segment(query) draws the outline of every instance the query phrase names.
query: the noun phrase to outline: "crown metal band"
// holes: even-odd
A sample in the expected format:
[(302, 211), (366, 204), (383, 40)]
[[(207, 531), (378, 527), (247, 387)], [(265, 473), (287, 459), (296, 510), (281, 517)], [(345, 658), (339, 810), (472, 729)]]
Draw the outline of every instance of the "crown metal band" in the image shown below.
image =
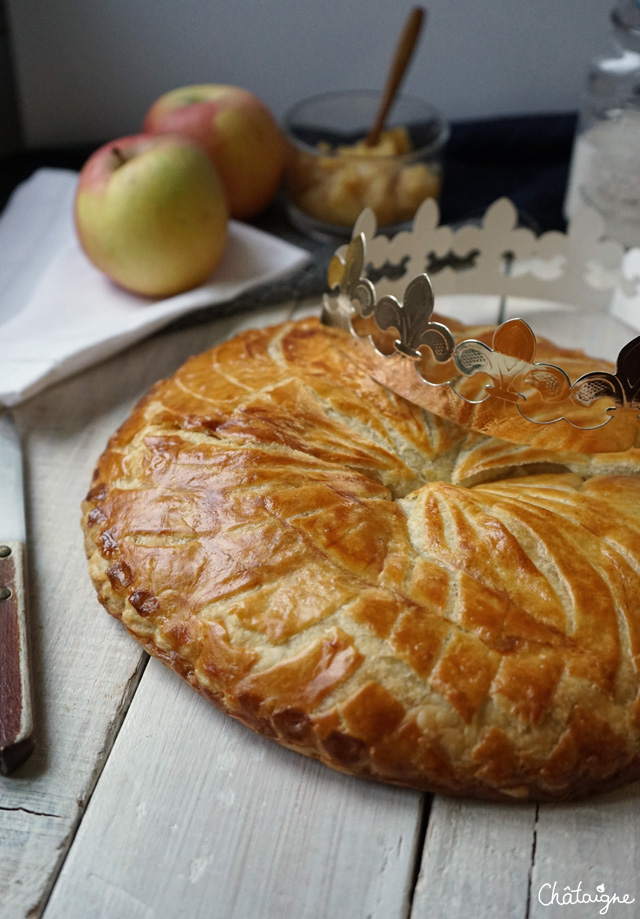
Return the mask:
[(375, 284), (366, 275), (367, 264), (365, 235), (356, 233), (343, 255), (336, 253), (328, 269), (329, 292), (323, 296), (323, 323), (345, 329), (357, 341), (359, 359), (369, 374), (396, 392), (434, 412), (477, 430), (520, 443), (532, 443), (550, 449), (568, 449), (591, 453), (624, 451), (635, 445), (640, 433), (640, 335), (631, 341), (619, 352), (615, 373), (604, 364), (572, 381), (561, 365), (536, 360), (538, 341), (528, 324), (521, 319), (510, 319), (495, 329), (491, 343), (469, 339), (461, 340), (444, 322), (433, 320), (434, 294), (428, 274), (419, 274), (406, 285), (403, 301), (389, 294), (377, 298)]

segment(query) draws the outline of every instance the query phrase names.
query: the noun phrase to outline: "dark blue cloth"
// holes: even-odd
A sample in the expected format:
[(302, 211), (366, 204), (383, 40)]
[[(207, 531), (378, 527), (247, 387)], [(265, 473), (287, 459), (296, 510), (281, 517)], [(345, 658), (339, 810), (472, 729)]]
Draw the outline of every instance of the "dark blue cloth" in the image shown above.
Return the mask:
[(483, 213), (489, 205), (499, 197), (506, 196), (512, 200), (526, 222), (539, 231), (566, 229), (562, 211), (576, 124), (576, 114), (558, 114), (495, 119), (453, 124), (445, 160), (445, 174), (441, 205), (442, 220), (446, 223), (456, 223)]

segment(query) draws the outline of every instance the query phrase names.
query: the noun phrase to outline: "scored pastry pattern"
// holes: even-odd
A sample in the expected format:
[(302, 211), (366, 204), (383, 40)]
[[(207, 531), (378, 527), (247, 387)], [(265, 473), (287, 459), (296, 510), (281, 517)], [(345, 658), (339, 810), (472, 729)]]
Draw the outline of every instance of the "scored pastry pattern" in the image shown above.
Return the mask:
[(90, 571), (101, 601), (145, 647), (223, 710), (260, 733), (343, 772), (429, 790), (502, 799), (560, 799), (584, 794), (640, 776), (640, 711), (638, 669), (640, 658), (640, 451), (593, 456), (554, 452), (474, 434), (423, 410), (375, 382), (353, 362), (351, 337), (311, 319), (245, 333), (187, 362), (172, 378), (156, 385), (112, 438), (99, 462), (83, 514)]

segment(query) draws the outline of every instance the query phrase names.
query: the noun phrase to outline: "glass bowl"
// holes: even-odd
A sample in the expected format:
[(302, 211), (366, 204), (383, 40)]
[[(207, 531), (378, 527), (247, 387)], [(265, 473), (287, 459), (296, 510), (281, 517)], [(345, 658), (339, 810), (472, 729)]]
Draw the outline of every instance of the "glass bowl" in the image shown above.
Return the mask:
[(375, 91), (362, 90), (326, 93), (306, 99), (293, 106), (285, 116), (283, 126), (290, 148), (285, 177), (286, 208), (289, 219), (296, 228), (313, 237), (329, 242), (350, 238), (354, 222), (366, 206), (375, 212), (380, 230), (393, 233), (407, 226), (419, 205), (428, 197), (439, 198), (442, 181), (442, 153), (449, 135), (448, 124), (438, 110), (421, 99), (405, 95), (398, 96), (387, 119), (381, 139), (375, 148), (367, 148), (363, 142), (376, 114), (381, 94)]

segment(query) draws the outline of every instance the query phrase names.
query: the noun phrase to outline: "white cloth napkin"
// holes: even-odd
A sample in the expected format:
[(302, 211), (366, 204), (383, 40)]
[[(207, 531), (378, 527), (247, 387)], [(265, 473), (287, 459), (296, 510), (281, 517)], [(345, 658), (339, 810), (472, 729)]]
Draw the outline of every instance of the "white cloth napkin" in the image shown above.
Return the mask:
[(120, 289), (92, 266), (78, 245), (71, 212), (78, 174), (69, 170), (41, 169), (15, 190), (0, 220), (0, 403), (10, 407), (51, 384), (121, 350), (169, 323), (172, 319), (199, 308), (221, 304), (258, 285), (276, 280), (303, 265), (311, 257), (306, 251), (245, 224), (231, 220), (228, 243), (223, 258), (210, 281), (191, 291), (162, 300), (143, 298)]

